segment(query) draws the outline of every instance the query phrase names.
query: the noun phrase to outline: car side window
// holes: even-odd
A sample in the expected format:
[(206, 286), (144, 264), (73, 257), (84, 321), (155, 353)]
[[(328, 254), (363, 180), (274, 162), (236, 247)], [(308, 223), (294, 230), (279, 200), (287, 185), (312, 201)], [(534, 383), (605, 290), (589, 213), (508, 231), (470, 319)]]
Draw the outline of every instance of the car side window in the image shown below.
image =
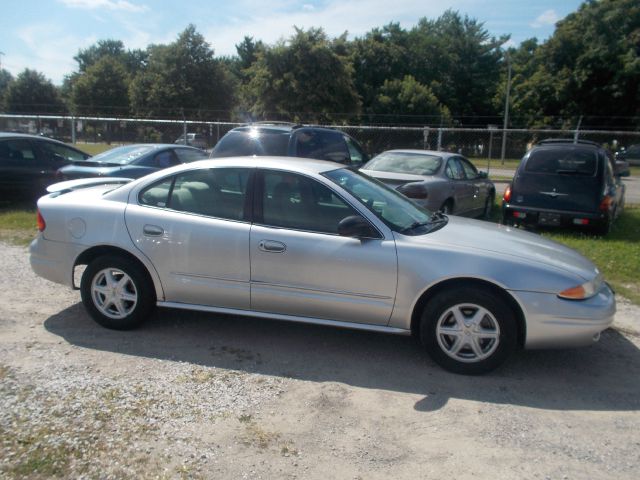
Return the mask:
[(247, 186), (250, 170), (245, 168), (214, 168), (212, 169), (203, 169), (186, 172), (176, 175), (174, 184), (169, 199), (168, 207), (174, 210), (232, 220), (243, 220)]
[(152, 166), (159, 168), (166, 168), (172, 166), (177, 165), (181, 163), (175, 153), (171, 150), (165, 150), (158, 153), (154, 156), (151, 167)]
[(196, 150), (183, 148), (177, 148), (173, 150), (181, 163), (188, 163), (199, 160), (207, 158), (207, 153)]
[(63, 145), (46, 141), (39, 141), (38, 145), (48, 160), (81, 161), (86, 160), (89, 156), (89, 155)]
[(448, 178), (456, 180), (463, 180), (465, 177), (464, 171), (457, 158), (456, 157), (448, 159), (446, 168), (445, 172)]
[(0, 142), (0, 157), (10, 160), (25, 160), (30, 161), (35, 160), (36, 156), (30, 142), (20, 139), (8, 140), (4, 142)]
[(457, 160), (459, 161), (463, 169), (467, 179), (472, 180), (477, 178), (478, 176), (477, 169), (470, 162), (463, 158), (458, 158)]
[(265, 225), (299, 230), (333, 234), (337, 234), (338, 223), (346, 217), (358, 214), (355, 210), (326, 186), (310, 178), (297, 174), (275, 171), (266, 171), (263, 175), (264, 185), (262, 199), (262, 221)]
[(173, 182), (173, 177), (162, 180), (148, 187), (141, 192), (139, 196), (139, 200), (140, 204), (145, 205), (163, 208), (167, 207), (169, 195)]
[(342, 134), (338, 132), (332, 131), (302, 129), (295, 132), (295, 156), (301, 157), (334, 161), (339, 163), (348, 164), (350, 161), (350, 154)]
[(350, 136), (344, 135), (343, 137), (345, 141), (350, 154), (351, 164), (359, 168), (363, 163), (367, 161), (367, 157), (361, 148)]

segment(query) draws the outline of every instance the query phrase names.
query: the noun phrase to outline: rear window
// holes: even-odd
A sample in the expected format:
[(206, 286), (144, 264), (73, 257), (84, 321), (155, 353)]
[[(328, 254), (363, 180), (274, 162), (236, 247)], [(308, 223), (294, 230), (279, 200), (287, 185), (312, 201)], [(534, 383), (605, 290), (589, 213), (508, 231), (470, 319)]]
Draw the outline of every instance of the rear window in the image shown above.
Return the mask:
[(372, 159), (364, 168), (368, 170), (381, 171), (397, 173), (406, 173), (420, 175), (432, 175), (436, 173), (440, 167), (442, 162), (441, 158), (437, 156), (405, 152), (385, 152)]
[(593, 150), (589, 150), (578, 148), (543, 148), (534, 150), (530, 153), (525, 165), (525, 172), (553, 174), (566, 174), (586, 176), (595, 176), (597, 167), (597, 153)]
[(289, 132), (284, 132), (266, 131), (254, 129), (243, 131), (232, 131), (226, 134), (219, 142), (212, 153), (212, 157), (249, 156), (253, 155), (262, 156), (266, 155), (279, 156), (287, 156), (289, 140)]

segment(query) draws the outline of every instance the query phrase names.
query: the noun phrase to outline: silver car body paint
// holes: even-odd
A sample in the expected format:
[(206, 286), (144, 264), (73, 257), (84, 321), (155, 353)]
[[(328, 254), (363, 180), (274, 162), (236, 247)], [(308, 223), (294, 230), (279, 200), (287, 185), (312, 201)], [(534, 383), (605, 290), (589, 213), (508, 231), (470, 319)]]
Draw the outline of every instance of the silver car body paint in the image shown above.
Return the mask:
[[(73, 286), (73, 271), (79, 257), (93, 247), (116, 247), (136, 257), (146, 267), (154, 284), (159, 306), (248, 315), (396, 333), (409, 333), (415, 308), (423, 294), (441, 282), (458, 279), (479, 279), (502, 289), (519, 305), (525, 320), (525, 347), (532, 348), (575, 346), (593, 343), (599, 333), (612, 323), (616, 305), (613, 293), (605, 283), (594, 297), (579, 301), (560, 299), (557, 293), (594, 279), (599, 273), (594, 265), (575, 251), (530, 233), (474, 220), (452, 217), (444, 228), (425, 235), (409, 236), (392, 231), (357, 199), (321, 174), (344, 166), (328, 162), (274, 157), (211, 159), (166, 169), (112, 190), (113, 186), (98, 186), (41, 198), (38, 204), (48, 226), (30, 245), (32, 270), (51, 281)], [(329, 187), (367, 219), (381, 233), (381, 239), (359, 239), (213, 218), (138, 204), (138, 193), (150, 184), (181, 171), (218, 167), (240, 167), (282, 170), (301, 173)], [(282, 252), (266, 252), (259, 247), (263, 241), (286, 244)], [(82, 219), (86, 225), (84, 235), (77, 239), (77, 220)]]

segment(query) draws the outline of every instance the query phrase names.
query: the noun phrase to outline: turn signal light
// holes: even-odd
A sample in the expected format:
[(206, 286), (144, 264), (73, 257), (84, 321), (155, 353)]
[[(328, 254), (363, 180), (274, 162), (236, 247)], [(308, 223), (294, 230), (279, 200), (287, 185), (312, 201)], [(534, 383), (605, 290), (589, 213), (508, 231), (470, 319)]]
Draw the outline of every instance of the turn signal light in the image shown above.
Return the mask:
[(510, 202), (512, 194), (512, 190), (510, 184), (506, 189), (503, 196), (503, 200), (506, 202)]
[(37, 227), (40, 232), (42, 232), (44, 231), (46, 227), (46, 223), (40, 211), (38, 209), (37, 214)]
[(583, 286), (582, 285), (574, 287), (565, 290), (560, 293), (559, 296), (566, 299), (580, 300), (586, 298), (586, 292)]

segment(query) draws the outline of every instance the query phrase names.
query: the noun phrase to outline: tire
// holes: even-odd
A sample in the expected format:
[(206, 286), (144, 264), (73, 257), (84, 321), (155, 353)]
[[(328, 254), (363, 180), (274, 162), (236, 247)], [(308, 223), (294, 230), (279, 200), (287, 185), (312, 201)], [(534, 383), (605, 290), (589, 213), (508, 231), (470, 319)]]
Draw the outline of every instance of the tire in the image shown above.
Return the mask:
[(96, 322), (106, 328), (118, 330), (128, 330), (136, 328), (142, 324), (155, 306), (155, 294), (152, 284), (143, 268), (131, 261), (119, 256), (108, 255), (96, 258), (87, 267), (82, 276), (80, 288), (83, 303), (88, 312)]
[(420, 337), (422, 343), (433, 360), (446, 370), (459, 374), (474, 375), (486, 373), (500, 366), (517, 347), (517, 327), (514, 311), (493, 291), (485, 287), (464, 286), (439, 293), (427, 303), (421, 316)]
[(450, 198), (448, 200), (444, 202), (439, 211), (443, 213), (448, 215), (453, 214), (453, 202)]

